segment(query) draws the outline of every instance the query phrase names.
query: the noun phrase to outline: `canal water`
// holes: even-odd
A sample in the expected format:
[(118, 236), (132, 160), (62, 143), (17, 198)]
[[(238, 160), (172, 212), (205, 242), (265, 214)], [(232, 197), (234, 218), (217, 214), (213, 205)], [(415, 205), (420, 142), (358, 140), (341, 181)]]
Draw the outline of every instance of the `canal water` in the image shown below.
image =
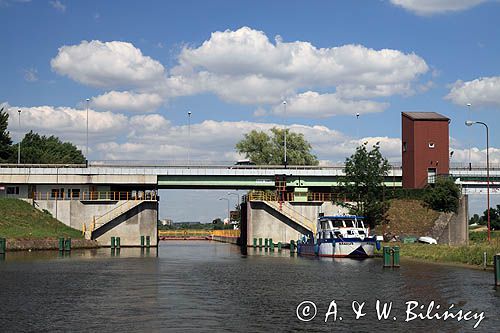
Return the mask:
[[(398, 269), (383, 269), (381, 259), (353, 260), (349, 259), (323, 260), (291, 256), (286, 250), (281, 253), (250, 249), (247, 255), (242, 255), (238, 246), (208, 241), (162, 242), (158, 250), (123, 249), (113, 254), (110, 249), (73, 251), (70, 256), (61, 256), (56, 252), (8, 253), (4, 261), (0, 261), (0, 332), (50, 331), (83, 332), (283, 332), (301, 331), (322, 332), (369, 332), (380, 331), (403, 332), (500, 332), (500, 292), (493, 287), (493, 276), (491, 272), (407, 261), (402, 260), (402, 267)], [(461, 309), (466, 319), (430, 319), (435, 313), (442, 315), (446, 309), (456, 315)], [(376, 308), (377, 300), (388, 308), (392, 301), (391, 311), (386, 319), (378, 319)], [(434, 301), (434, 309), (425, 316), (430, 303)], [(484, 318), (474, 330), (482, 312)], [(411, 319), (419, 314), (425, 319)], [(414, 309), (408, 312), (408, 306), (417, 305)], [(332, 314), (324, 321), (329, 308)]]

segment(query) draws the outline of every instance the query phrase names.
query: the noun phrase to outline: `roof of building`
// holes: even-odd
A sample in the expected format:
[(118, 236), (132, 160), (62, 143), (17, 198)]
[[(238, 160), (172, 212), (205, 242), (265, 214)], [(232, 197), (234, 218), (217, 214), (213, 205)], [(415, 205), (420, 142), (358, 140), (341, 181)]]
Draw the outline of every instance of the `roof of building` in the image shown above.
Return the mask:
[(438, 120), (449, 121), (449, 118), (438, 113), (434, 112), (402, 112), (402, 115), (407, 117), (413, 120)]

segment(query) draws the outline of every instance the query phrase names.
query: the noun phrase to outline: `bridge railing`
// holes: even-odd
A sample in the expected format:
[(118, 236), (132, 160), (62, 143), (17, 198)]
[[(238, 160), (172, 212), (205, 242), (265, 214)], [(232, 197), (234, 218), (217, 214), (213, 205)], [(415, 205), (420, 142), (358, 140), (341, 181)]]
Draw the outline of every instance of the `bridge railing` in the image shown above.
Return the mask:
[(92, 201), (104, 201), (143, 200), (156, 201), (160, 199), (156, 191), (91, 191), (87, 192), (65, 191), (64, 193), (60, 191), (55, 190), (50, 192), (32, 192), (31, 198), (35, 200), (69, 200)]
[[(294, 192), (283, 193), (281, 198), (275, 192), (263, 191), (252, 190), (246, 195), (244, 199), (248, 201), (282, 201), (286, 202), (290, 201), (294, 201), (295, 197)], [(342, 195), (333, 193), (307, 192), (307, 201), (333, 202), (343, 202), (347, 201), (346, 197)]]
[(240, 237), (240, 230), (229, 229), (219, 230), (194, 229), (185, 229), (183, 230), (159, 230), (157, 234), (161, 237), (170, 237), (174, 238), (191, 237), (207, 237), (211, 236), (234, 237)]

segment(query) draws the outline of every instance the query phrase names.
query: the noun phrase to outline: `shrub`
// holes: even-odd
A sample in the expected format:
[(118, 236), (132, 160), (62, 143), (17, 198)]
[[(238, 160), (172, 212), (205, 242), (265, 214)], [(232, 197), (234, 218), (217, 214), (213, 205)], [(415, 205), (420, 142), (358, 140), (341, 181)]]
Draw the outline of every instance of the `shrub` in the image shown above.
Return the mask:
[(461, 195), (459, 187), (457, 186), (451, 178), (437, 178), (436, 183), (427, 187), (426, 192), (424, 195), (424, 202), (432, 209), (443, 212), (456, 212), (458, 208), (460, 195)]

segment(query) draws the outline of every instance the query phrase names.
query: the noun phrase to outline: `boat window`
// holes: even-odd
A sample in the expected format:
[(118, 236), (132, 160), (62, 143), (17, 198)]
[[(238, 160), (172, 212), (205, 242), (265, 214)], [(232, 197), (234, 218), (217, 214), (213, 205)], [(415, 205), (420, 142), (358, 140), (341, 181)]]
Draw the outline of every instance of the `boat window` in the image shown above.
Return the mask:
[(344, 227), (344, 222), (341, 220), (334, 220), (333, 223), (334, 227), (338, 228), (343, 227)]
[(365, 231), (363, 230), (358, 230), (358, 233), (361, 234), (365, 234)]
[(348, 234), (350, 235), (354, 235), (354, 231), (352, 230), (348, 230)]

